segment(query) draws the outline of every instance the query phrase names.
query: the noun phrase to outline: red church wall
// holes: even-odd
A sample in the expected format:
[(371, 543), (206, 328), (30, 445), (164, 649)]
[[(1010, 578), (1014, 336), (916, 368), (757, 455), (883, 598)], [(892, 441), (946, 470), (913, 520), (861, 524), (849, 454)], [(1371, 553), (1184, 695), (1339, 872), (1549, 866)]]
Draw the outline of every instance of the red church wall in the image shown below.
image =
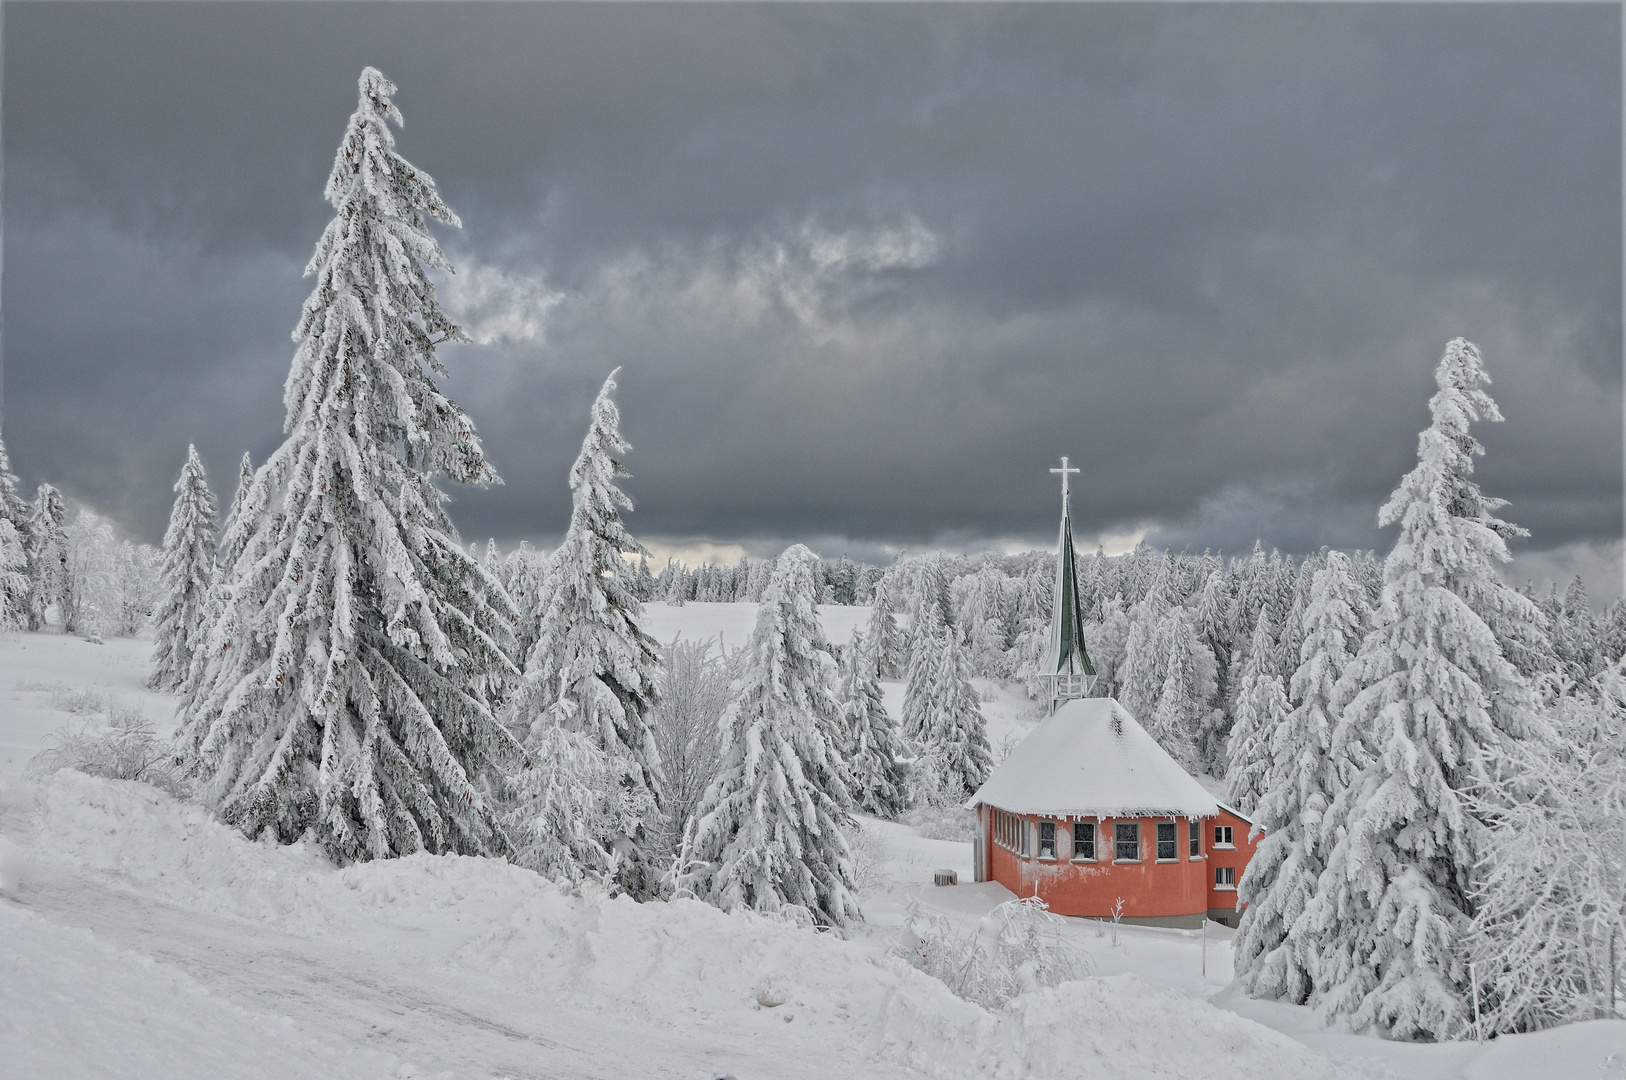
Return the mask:
[[(1071, 819), (1023, 816), (1029, 834), (1027, 858), (995, 841), (994, 811), (984, 806), (982, 820), (988, 875), (1019, 896), (1038, 896), (1058, 915), (1111, 917), (1117, 900), (1123, 900), (1122, 917), (1135, 920), (1192, 920), (1193, 927), (1210, 906), (1209, 867), (1202, 853), (1193, 859), (1189, 852), (1189, 824), (1186, 818), (1083, 818), (1097, 823), (1096, 860), (1090, 861), (1072, 859)], [(1132, 820), (1139, 827), (1139, 858), (1136, 862), (1115, 860), (1115, 824)], [(1057, 854), (1054, 859), (1038, 857), (1038, 826), (1043, 820), (1056, 822)], [(1156, 859), (1157, 823), (1175, 823), (1175, 859)]]
[[(1238, 924), (1240, 914), (1235, 883), (1240, 881), (1246, 867), (1257, 849), (1257, 840), (1249, 838), (1252, 823), (1223, 805), (1218, 818), (1204, 819), (1205, 834), (1204, 841), (1211, 865), (1207, 875), (1209, 917), (1234, 927)], [(1219, 879), (1224, 871), (1228, 871), (1229, 882), (1221, 883)]]

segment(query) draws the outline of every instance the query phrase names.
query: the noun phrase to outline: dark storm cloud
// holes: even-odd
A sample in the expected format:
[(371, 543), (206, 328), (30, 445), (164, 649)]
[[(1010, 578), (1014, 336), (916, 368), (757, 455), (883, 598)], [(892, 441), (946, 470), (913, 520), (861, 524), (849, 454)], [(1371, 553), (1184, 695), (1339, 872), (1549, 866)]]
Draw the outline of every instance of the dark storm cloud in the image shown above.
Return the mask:
[(441, 235), (460, 271), (446, 295), (487, 345), (448, 352), (452, 391), (471, 408), (507, 485), (455, 495), (454, 515), (467, 536), (552, 539), (567, 517), (564, 476), (599, 381), (619, 364), (640, 534), (768, 546), (799, 537), (873, 553), (903, 545), (1048, 540), (1056, 454), (1082, 461), (1080, 532), (1138, 532), (1177, 546), (1386, 546), (1375, 511), (1412, 460), (1438, 353), (1459, 332), (1483, 346), (1508, 423), (1485, 427), (1482, 479), (1544, 548), (1618, 538), (1621, 523), (1619, 10), (1592, 6), (1137, 6), (140, 5), (30, 4), (6, 11), (6, 437), (25, 480), (52, 479), (155, 539), (187, 440), (197, 440), (221, 489), (239, 453), (275, 446), (303, 263), (327, 215), (319, 193), (363, 64), (376, 64), (401, 86), (401, 152), (435, 176), (466, 229)]

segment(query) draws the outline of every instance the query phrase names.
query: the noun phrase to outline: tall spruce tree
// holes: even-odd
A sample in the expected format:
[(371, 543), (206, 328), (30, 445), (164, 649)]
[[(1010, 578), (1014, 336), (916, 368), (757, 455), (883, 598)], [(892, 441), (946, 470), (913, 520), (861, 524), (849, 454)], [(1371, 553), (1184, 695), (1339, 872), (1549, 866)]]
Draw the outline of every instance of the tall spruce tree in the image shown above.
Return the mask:
[(1334, 757), (1332, 737), (1338, 706), (1335, 690), (1361, 641), (1366, 615), (1366, 597), (1345, 554), (1333, 550), (1315, 575), (1304, 614), (1301, 660), (1291, 678), (1289, 700), (1299, 702), (1269, 742), (1270, 766), (1254, 819), (1256, 831), (1264, 835), (1238, 886), (1239, 900), (1248, 907), (1233, 946), (1233, 963), (1244, 988), (1254, 996), (1306, 1003), (1313, 988), (1320, 943), (1302, 917), (1312, 899), (1329, 854), (1332, 839), (1322, 829), (1329, 807), (1364, 761), (1340, 761)]
[(896, 724), (885, 709), (879, 678), (878, 649), (862, 630), (857, 630), (843, 655), (840, 701), (846, 736), (844, 751), (848, 786), (854, 805), (868, 813), (894, 819), (906, 806), (905, 773), (899, 761), (903, 751)]
[(630, 808), (647, 807), (647, 814), (622, 815), (616, 835), (599, 838), (618, 858), (618, 880), (634, 897), (650, 896), (658, 881), (649, 855), (658, 797), (659, 757), (649, 715), (656, 699), (659, 662), (656, 642), (641, 628), (642, 606), (632, 591), (633, 571), (622, 555), (643, 553), (621, 520), (620, 511), (632, 505), (615, 481), (629, 475), (621, 460), (630, 448), (618, 431), (619, 413), (613, 399), (616, 371), (607, 378), (592, 406), (589, 428), (570, 474), (573, 514), (564, 541), (550, 559), (535, 609), (520, 616), (534, 626), (535, 640), (513, 700), (512, 717), (530, 748), (539, 744), (551, 727), (588, 734), (622, 771), (618, 782)]
[(27, 618), (28, 629), (38, 631), (47, 625), (50, 611), (54, 609), (65, 624), (68, 613), (71, 577), (69, 572), (65, 506), (59, 492), (50, 484), (40, 484), (30, 512), (26, 537), (26, 554), (29, 579)]
[(1281, 726), (1287, 721), (1290, 707), (1282, 676), (1276, 667), (1278, 653), (1274, 620), (1268, 608), (1258, 618), (1238, 686), (1235, 719), (1230, 735), (1226, 774), (1229, 800), (1242, 813), (1251, 815), (1268, 786), (1272, 760), (1270, 747)]
[(1199, 748), (1205, 734), (1218, 725), (1210, 705), (1215, 693), (1215, 666), (1212, 655), (1201, 639), (1189, 612), (1184, 607), (1176, 606), (1170, 609), (1158, 627), (1157, 640), (1164, 653), (1164, 681), (1146, 727), (1158, 743), (1188, 770), (1201, 772), (1204, 767)]
[(941, 686), (944, 676), (941, 670), (943, 635), (953, 633), (942, 621), (936, 604), (920, 605), (915, 615), (916, 625), (911, 626), (911, 641), (905, 677), (905, 690), (901, 713), (901, 729), (904, 737), (917, 745), (924, 736), (941, 694)]
[(952, 628), (945, 628), (939, 639), (936, 659), (918, 700), (918, 733), (914, 736), (919, 752), (916, 765), (926, 783), (916, 785), (918, 791), (929, 792), (934, 801), (957, 805), (979, 788), (992, 770), (992, 757), (986, 734), (986, 724), (971, 678), (966, 654)]
[(1401, 1038), (1443, 1038), (1461, 1032), (1470, 1014), (1465, 934), (1470, 923), (1488, 833), (1469, 802), (1493, 780), (1492, 757), (1503, 737), (1520, 735), (1532, 724), (1531, 689), (1468, 599), (1494, 597), (1495, 561), (1506, 561), (1505, 524), (1488, 515), (1500, 503), (1482, 497), (1471, 482), (1472, 456), (1484, 451), (1468, 430), (1472, 421), (1501, 418), (1487, 392), (1478, 350), (1459, 337), (1450, 343), (1435, 372), (1438, 391), (1429, 402), (1432, 421), (1419, 437), (1418, 462), (1379, 512), (1379, 524), (1399, 524), (1401, 534), (1384, 564), (1382, 603), (1343, 681), (1354, 687), (1339, 723), (1352, 732), (1333, 741), (1367, 740), (1370, 762), (1333, 808), (1338, 839), (1309, 915), (1326, 941), (1318, 983), (1321, 1008), (1360, 1027), (1378, 1026)]
[(31, 577), (28, 552), (30, 509), (16, 490), (17, 478), (12, 472), (4, 442), (0, 439), (0, 626), (21, 627), (29, 624), (29, 596)]
[(180, 688), (186, 682), (206, 632), (211, 590), (216, 576), (216, 503), (194, 446), (189, 445), (187, 460), (174, 487), (176, 497), (162, 547), (161, 600), (155, 623), (154, 667), (148, 685), (163, 692)]
[(746, 667), (721, 724), (725, 734), (721, 769), (705, 793), (684, 844), (676, 876), (676, 887), (726, 910), (742, 907), (838, 928), (861, 916), (853, 891), (851, 859), (840, 827), (845, 816), (839, 807), (847, 800), (840, 763), (826, 734), (836, 726), (839, 706), (831, 687), (833, 662), (816, 615), (818, 557), (800, 544), (780, 555), (762, 600), (747, 652)]
[(505, 592), (460, 545), (434, 479), (481, 485), (498, 481), (467, 414), (438, 390), (438, 344), (469, 339), (440, 306), (425, 268), (450, 269), (426, 222), (459, 223), (428, 176), (394, 152), (390, 122), (401, 124), (390, 81), (369, 67), (359, 77), (359, 97), (324, 191), (335, 211), (306, 270), (317, 279), (293, 336), (299, 344), (285, 388), (287, 439), (258, 471), (222, 546), (239, 554), (227, 571), (223, 610), (209, 636), (210, 661), (184, 713), (180, 742), (207, 798), (223, 819), (251, 837), (267, 833), (286, 843), (309, 834), (338, 862), (429, 850), (482, 854), (508, 850), (489, 791), (493, 777), (518, 764), (524, 752), (492, 712), (495, 687), (516, 674), (507, 653), (512, 612)]
[(907, 662), (908, 640), (896, 620), (892, 594), (883, 580), (877, 583), (872, 589), (871, 612), (864, 634), (874, 652), (880, 677), (894, 678), (903, 673)]

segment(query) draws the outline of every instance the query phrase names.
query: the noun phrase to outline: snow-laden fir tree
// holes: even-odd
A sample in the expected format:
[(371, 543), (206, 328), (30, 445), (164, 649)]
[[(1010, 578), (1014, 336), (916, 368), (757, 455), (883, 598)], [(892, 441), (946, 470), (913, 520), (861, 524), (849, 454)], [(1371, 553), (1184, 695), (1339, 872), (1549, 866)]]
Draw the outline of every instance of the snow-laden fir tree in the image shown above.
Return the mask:
[(59, 619), (66, 619), (69, 602), (69, 573), (65, 507), (59, 492), (49, 484), (40, 484), (30, 514), (26, 534), (27, 562), (29, 578), (27, 626), (31, 630), (37, 631), (47, 626), (50, 612), (54, 610)]
[(1521, 734), (1533, 724), (1532, 691), (1466, 597), (1494, 597), (1495, 562), (1508, 559), (1503, 524), (1488, 515), (1495, 501), (1482, 498), (1468, 478), (1480, 446), (1468, 431), (1472, 421), (1497, 417), (1477, 349), (1459, 338), (1451, 342), (1435, 372), (1438, 391), (1430, 400), (1431, 424), (1419, 437), (1418, 462), (1379, 512), (1379, 525), (1400, 524), (1400, 536), (1385, 562), (1381, 607), (1343, 679), (1354, 687), (1339, 723), (1369, 742), (1370, 761), (1332, 811), (1340, 834), (1308, 915), (1325, 939), (1324, 955), (1317, 979), (1321, 1009), (1360, 1028), (1377, 1025), (1400, 1038), (1446, 1038), (1460, 1033), (1471, 1018), (1466, 942), (1487, 841), (1485, 823), (1471, 811), (1470, 796), (1486, 791), (1493, 778), (1492, 756), (1502, 738)]
[(1504, 740), (1501, 751), (1512, 756), (1499, 771), (1537, 776), (1526, 799), (1494, 801), (1484, 809), (1492, 823), (1482, 881), (1474, 897), (1477, 908), (1469, 936), (1469, 955), (1477, 961), (1484, 1033), (1522, 1032), (1611, 1015), (1621, 1005), (1626, 948), (1626, 676), (1618, 662), (1585, 685), (1559, 695), (1550, 711), (1560, 736), (1554, 740)]
[(1264, 835), (1238, 886), (1238, 898), (1248, 908), (1233, 945), (1233, 963), (1244, 988), (1253, 996), (1306, 1003), (1312, 990), (1321, 943), (1302, 919), (1327, 860), (1331, 839), (1323, 830), (1324, 819), (1335, 797), (1366, 762), (1335, 759), (1332, 736), (1339, 707), (1334, 690), (1353, 658), (1364, 629), (1366, 597), (1345, 554), (1333, 550), (1315, 574), (1305, 612), (1301, 660), (1291, 678), (1289, 699), (1298, 703), (1269, 741), (1270, 766), (1254, 817), (1255, 831)]
[(885, 709), (880, 681), (876, 646), (861, 629), (856, 631), (842, 658), (840, 700), (845, 737), (844, 756), (849, 792), (855, 806), (867, 813), (893, 819), (906, 807), (905, 772), (899, 762), (903, 751), (896, 724)]
[(209, 636), (210, 662), (183, 716), (180, 743), (208, 801), (224, 819), (252, 838), (267, 833), (286, 843), (309, 835), (339, 862), (427, 850), (485, 854), (509, 849), (490, 794), (493, 777), (519, 767), (524, 751), (493, 714), (495, 688), (517, 673), (508, 655), (511, 609), (505, 592), (464, 549), (443, 509), (436, 477), (471, 485), (497, 482), (468, 415), (438, 390), (436, 345), (469, 339), (440, 306), (425, 268), (450, 269), (426, 221), (459, 224), (428, 176), (395, 153), (390, 123), (402, 122), (385, 76), (369, 67), (324, 192), (335, 211), (306, 270), (317, 279), (293, 336), (299, 343), (285, 389), (287, 439), (258, 471), (221, 547), (240, 553), (225, 573), (224, 606)]
[(1592, 612), (1585, 584), (1577, 574), (1572, 580), (1560, 601), (1552, 605), (1548, 613), (1551, 621), (1551, 637), (1553, 650), (1566, 678), (1573, 684), (1584, 685), (1599, 674), (1608, 663), (1601, 648), (1599, 626)]
[(226, 571), (235, 564), (252, 530), (241, 523), (255, 482), (255, 473), (250, 454), (245, 452), (240, 462), (238, 483), (215, 543), (215, 561), (211, 569), (211, 582), (199, 624), (198, 647), (192, 649), (190, 662), (180, 681), (174, 688), (183, 699), (179, 713), (183, 716), (203, 680), (210, 658), (210, 651), (206, 646), (209, 635), (225, 611), (227, 592)]
[(1258, 618), (1237, 688), (1234, 722), (1230, 733), (1226, 773), (1228, 801), (1245, 815), (1251, 815), (1268, 787), (1272, 763), (1271, 744), (1281, 726), (1287, 721), (1290, 707), (1282, 676), (1276, 667), (1277, 649), (1274, 621), (1268, 608)]
[(899, 626), (896, 618), (891, 591), (884, 581), (877, 583), (872, 590), (871, 613), (864, 633), (875, 654), (879, 676), (894, 679), (905, 671), (908, 658), (908, 638)]
[(644, 550), (627, 531), (619, 512), (632, 504), (615, 482), (628, 474), (621, 460), (630, 448), (619, 432), (619, 414), (613, 399), (616, 372), (610, 374), (592, 405), (589, 429), (569, 476), (573, 513), (565, 538), (548, 563), (548, 574), (540, 589), (538, 609), (520, 615), (535, 625), (535, 640), (513, 699), (510, 717), (534, 757), (550, 727), (588, 734), (622, 771), (618, 781), (626, 809), (647, 808), (647, 814), (624, 817), (602, 844), (617, 855), (617, 875), (624, 889), (638, 898), (651, 895), (659, 878), (651, 863), (650, 842), (658, 796), (659, 757), (649, 715), (656, 698), (659, 661), (656, 643), (641, 627), (642, 608), (631, 589), (632, 569), (622, 556)]
[(627, 777), (637, 766), (604, 750), (593, 733), (574, 730), (558, 724), (544, 723), (527, 738), (528, 766), (509, 777), (510, 807), (502, 819), (512, 843), (511, 860), (552, 880), (576, 882), (589, 878), (618, 888), (626, 883), (626, 860), (612, 847), (618, 838), (633, 830), (647, 844), (646, 830), (655, 820), (656, 806), (647, 788), (627, 783)]
[(16, 490), (17, 478), (12, 472), (4, 442), (0, 439), (0, 626), (14, 629), (28, 625), (30, 608), (29, 597), (31, 575), (28, 563), (28, 545), (30, 509)]
[(977, 572), (965, 578), (959, 621), (968, 651), (971, 668), (977, 675), (990, 678), (1001, 678), (1005, 672), (1005, 614), (1006, 578), (991, 556), (985, 554), (979, 561)]
[(155, 622), (154, 668), (148, 685), (163, 692), (180, 688), (188, 677), (206, 632), (211, 590), (216, 577), (216, 504), (194, 446), (189, 445), (187, 460), (174, 487), (176, 495), (162, 547), (161, 598)]
[(762, 600), (732, 703), (723, 716), (724, 746), (720, 772), (706, 792), (684, 844), (675, 879), (676, 888), (729, 911), (741, 907), (838, 928), (861, 916), (853, 891), (851, 860), (841, 829), (845, 817), (840, 806), (848, 800), (838, 759), (827, 735), (837, 724), (839, 706), (832, 688), (834, 662), (816, 616), (818, 557), (800, 544), (780, 555)]
[(911, 641), (905, 676), (905, 690), (900, 719), (902, 735), (912, 743), (918, 744), (926, 731), (930, 717), (941, 695), (942, 674), (940, 668), (943, 653), (941, 642), (944, 636), (953, 632), (942, 621), (936, 606), (928, 604), (920, 607), (915, 616), (920, 625), (911, 626)]
[[(240, 461), (238, 480), (234, 494), (220, 531), (220, 542), (217, 546), (216, 557), (218, 567), (230, 567), (234, 565), (241, 552), (241, 543), (245, 541), (251, 531), (237, 524), (242, 517), (254, 483), (255, 472), (250, 453), (245, 452)], [(232, 536), (237, 546), (228, 548), (225, 537)]]
[[(1011, 649), (1011, 662), (1015, 678), (1022, 683), (1027, 696), (1036, 699), (1046, 691), (1043, 678), (1046, 655), (1050, 644), (1050, 629), (1055, 571), (1053, 558), (1035, 561), (1022, 578), (1017, 613), (1017, 633)], [(1110, 675), (1102, 676), (1100, 663), (1097, 659), (1098, 687), (1110, 685)], [(1090, 640), (1088, 647), (1092, 659), (1096, 658), (1096, 644)], [(1086, 633), (1091, 629), (1087, 622)]]
[(1219, 725), (1210, 704), (1216, 691), (1215, 666), (1212, 655), (1200, 638), (1189, 612), (1183, 607), (1175, 606), (1170, 609), (1158, 627), (1157, 640), (1164, 653), (1164, 681), (1147, 725), (1148, 730), (1163, 748), (1189, 771), (1203, 771), (1198, 747), (1205, 734)]
[(30, 586), (26, 540), (9, 520), (0, 519), (0, 629), (22, 629), (29, 621), (28, 597)]
[(992, 770), (992, 754), (986, 735), (986, 724), (971, 677), (967, 658), (952, 628), (945, 628), (939, 639), (937, 657), (925, 682), (917, 710), (918, 731), (911, 735), (919, 754), (913, 767), (920, 775), (914, 786), (934, 804), (957, 805), (982, 785)]
[(906, 612), (909, 619), (909, 665), (915, 665), (917, 654), (935, 653), (938, 648), (938, 638), (943, 628), (957, 628), (951, 594), (953, 579), (953, 557), (943, 552), (935, 552), (913, 560), (910, 568), (913, 572)]

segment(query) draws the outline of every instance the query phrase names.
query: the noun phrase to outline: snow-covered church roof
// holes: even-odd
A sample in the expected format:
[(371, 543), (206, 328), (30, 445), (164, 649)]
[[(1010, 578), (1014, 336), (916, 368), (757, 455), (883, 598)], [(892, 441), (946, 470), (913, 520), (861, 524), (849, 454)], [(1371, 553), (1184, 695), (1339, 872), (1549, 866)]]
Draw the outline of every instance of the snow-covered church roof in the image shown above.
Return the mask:
[(1063, 703), (1011, 752), (967, 803), (970, 808), (985, 803), (1013, 813), (1070, 816), (1159, 816), (1208, 817), (1220, 812), (1217, 801), (1163, 749), (1117, 701), (1106, 698), (1079, 698)]

